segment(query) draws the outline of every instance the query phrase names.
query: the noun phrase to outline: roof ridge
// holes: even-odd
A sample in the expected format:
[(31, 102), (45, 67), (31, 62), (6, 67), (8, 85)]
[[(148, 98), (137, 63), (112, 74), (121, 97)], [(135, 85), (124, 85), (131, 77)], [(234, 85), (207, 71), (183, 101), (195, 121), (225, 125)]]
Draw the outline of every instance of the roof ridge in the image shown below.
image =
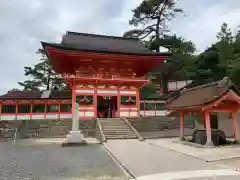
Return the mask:
[(200, 85), (190, 88), (184, 88), (181, 92), (181, 93), (184, 92), (194, 90), (201, 88), (203, 88), (214, 85), (218, 84), (221, 80), (217, 81), (216, 81), (209, 83)]
[(113, 39), (128, 40), (132, 40), (139, 41), (139, 39), (137, 38), (129, 38), (118, 36), (112, 36), (100, 34), (84, 33), (69, 31), (68, 32), (67, 30), (66, 35), (75, 35), (90, 36), (94, 37), (109, 38)]
[(215, 81), (208, 83), (196, 86), (191, 88), (187, 88), (182, 90), (181, 93), (184, 92), (198, 89), (199, 88), (203, 88), (214, 85), (218, 85), (220, 87), (224, 86), (228, 86), (229, 87), (233, 85), (234, 86), (236, 85), (231, 81), (229, 77), (224, 77), (223, 79), (216, 81)]

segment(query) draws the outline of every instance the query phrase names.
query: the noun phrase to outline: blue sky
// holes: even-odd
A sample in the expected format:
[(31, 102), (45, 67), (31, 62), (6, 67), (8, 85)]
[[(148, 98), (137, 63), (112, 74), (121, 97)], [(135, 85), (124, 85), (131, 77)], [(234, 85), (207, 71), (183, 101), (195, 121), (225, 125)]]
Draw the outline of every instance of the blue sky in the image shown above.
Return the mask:
[[(59, 42), (62, 36), (66, 30), (81, 32), (96, 33), (111, 35), (120, 36), (127, 30), (133, 28), (128, 25), (128, 21), (132, 15), (131, 10), (139, 4), (141, 0), (85, 0), (29, 0), (0, 0), (0, 10), (1, 14), (0, 19), (0, 48), (1, 56), (0, 77), (1, 81), (0, 86), (0, 95), (13, 88), (18, 88), (17, 81), (22, 81), (26, 79), (24, 75), (24, 66), (30, 66), (35, 64), (39, 61), (39, 56), (35, 54), (36, 50), (40, 47), (40, 41)], [(234, 0), (228, 1), (222, 0), (180, 0), (178, 6), (184, 9), (188, 17), (181, 16), (170, 22), (169, 26), (172, 32), (188, 40), (192, 40), (196, 45), (199, 52), (204, 50), (208, 46), (216, 40), (216, 33), (219, 31), (221, 23), (226, 22), (235, 30), (240, 23), (240, 0)]]

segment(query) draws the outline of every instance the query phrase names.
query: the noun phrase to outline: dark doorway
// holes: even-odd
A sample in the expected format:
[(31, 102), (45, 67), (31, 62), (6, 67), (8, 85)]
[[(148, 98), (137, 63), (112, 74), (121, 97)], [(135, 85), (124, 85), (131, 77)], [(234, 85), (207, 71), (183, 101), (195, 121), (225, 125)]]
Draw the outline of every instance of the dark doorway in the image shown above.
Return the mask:
[(117, 105), (117, 96), (98, 96), (97, 101), (97, 110), (98, 114), (97, 112), (99, 118), (112, 118), (116, 117), (116, 113), (118, 108)]
[(218, 118), (217, 114), (211, 114), (210, 118), (211, 122), (211, 128), (214, 129), (218, 129)]

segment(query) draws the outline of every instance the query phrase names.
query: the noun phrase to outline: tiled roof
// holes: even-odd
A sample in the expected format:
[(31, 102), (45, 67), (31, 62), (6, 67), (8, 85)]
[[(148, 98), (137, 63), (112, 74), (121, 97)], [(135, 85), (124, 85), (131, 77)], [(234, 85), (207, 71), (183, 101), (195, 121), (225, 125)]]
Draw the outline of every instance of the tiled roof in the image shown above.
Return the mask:
[[(43, 92), (39, 91), (9, 91), (7, 94), (0, 96), (0, 99), (42, 99), (41, 96)], [(73, 98), (70, 96), (72, 95), (70, 90), (60, 91), (53, 90), (50, 94), (49, 99), (69, 99)]]
[(55, 99), (71, 99), (72, 97), (72, 91), (70, 90), (66, 90), (64, 91), (51, 91), (50, 96), (50, 98)]
[(9, 91), (7, 94), (0, 96), (0, 99), (36, 99), (40, 98), (42, 93), (39, 91)]
[(203, 105), (208, 104), (219, 98), (223, 95), (230, 90), (234, 90), (238, 95), (240, 93), (239, 92), (232, 82), (227, 78), (222, 79), (224, 80), (214, 82), (212, 83), (206, 84), (199, 86), (182, 90), (182, 91), (179, 95), (172, 99), (168, 100), (166, 107), (169, 109), (185, 108), (194, 107), (198, 107)]
[(70, 49), (91, 52), (115, 53), (118, 54), (130, 54), (149, 55), (164, 55), (168, 56), (171, 54), (167, 53), (163, 53), (153, 52), (146, 48), (138, 39), (132, 38), (127, 38), (111, 36), (101, 35), (82, 33), (71, 32), (67, 32), (62, 38), (62, 40), (61, 44), (47, 43), (42, 42), (43, 47), (48, 46), (49, 46), (66, 49)]

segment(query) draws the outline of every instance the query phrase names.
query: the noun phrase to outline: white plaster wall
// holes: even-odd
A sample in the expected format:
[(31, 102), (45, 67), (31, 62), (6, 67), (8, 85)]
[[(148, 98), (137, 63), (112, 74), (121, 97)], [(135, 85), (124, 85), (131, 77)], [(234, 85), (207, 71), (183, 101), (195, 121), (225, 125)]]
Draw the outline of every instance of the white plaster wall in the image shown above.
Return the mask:
[(94, 116), (94, 112), (85, 112), (85, 116), (88, 117)]
[(125, 117), (129, 116), (129, 112), (120, 112), (120, 117)]
[(58, 119), (58, 114), (46, 114), (46, 120), (49, 119)]
[(136, 112), (130, 112), (130, 116), (133, 117), (138, 115), (138, 113)]
[(39, 120), (44, 119), (44, 115), (32, 115), (32, 120)]
[(17, 118), (17, 120), (30, 120), (30, 115), (18, 115)]
[(168, 112), (169, 111), (163, 110), (157, 110), (155, 115), (155, 111), (145, 111), (145, 113), (144, 115), (144, 111), (140, 111), (140, 115), (143, 116), (166, 116)]
[(167, 113), (167, 111), (163, 110), (157, 110), (156, 112), (156, 116), (165, 116)]
[(7, 121), (12, 120), (16, 120), (16, 116), (14, 115), (1, 115), (1, 120), (9, 120)]
[(61, 114), (60, 117), (61, 119), (65, 119), (72, 118), (72, 114)]

